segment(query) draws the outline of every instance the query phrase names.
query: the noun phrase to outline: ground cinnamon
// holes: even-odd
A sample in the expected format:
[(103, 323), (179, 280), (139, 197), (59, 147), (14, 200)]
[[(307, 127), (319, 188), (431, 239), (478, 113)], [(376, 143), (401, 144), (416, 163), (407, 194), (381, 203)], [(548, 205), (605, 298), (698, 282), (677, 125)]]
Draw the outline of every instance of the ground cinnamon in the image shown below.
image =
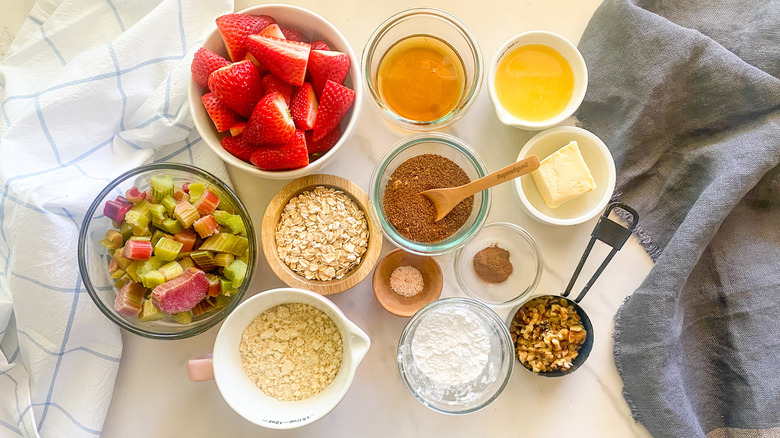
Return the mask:
[(506, 250), (497, 246), (497, 243), (485, 248), (476, 253), (473, 259), (473, 266), (478, 278), (484, 282), (491, 283), (500, 283), (505, 281), (513, 272), (513, 267), (510, 260), (510, 253)]

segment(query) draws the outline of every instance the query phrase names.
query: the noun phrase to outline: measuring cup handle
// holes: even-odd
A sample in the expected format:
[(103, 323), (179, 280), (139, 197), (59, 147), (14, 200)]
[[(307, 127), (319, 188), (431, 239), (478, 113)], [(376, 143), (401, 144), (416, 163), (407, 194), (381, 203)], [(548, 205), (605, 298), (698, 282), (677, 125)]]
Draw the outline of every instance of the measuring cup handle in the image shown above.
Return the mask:
[[(597, 223), (591, 235), (592, 236), (565, 291), (561, 296), (568, 297), (593, 247), (596, 240), (600, 240), (613, 248), (574, 301), (578, 303), (582, 300), (592, 286), (614, 256), (628, 239), (638, 222), (638, 213), (634, 209), (627, 205), (619, 202), (609, 204)], [(626, 228), (608, 218), (611, 211), (618, 207), (627, 212), (631, 219), (628, 228)]]

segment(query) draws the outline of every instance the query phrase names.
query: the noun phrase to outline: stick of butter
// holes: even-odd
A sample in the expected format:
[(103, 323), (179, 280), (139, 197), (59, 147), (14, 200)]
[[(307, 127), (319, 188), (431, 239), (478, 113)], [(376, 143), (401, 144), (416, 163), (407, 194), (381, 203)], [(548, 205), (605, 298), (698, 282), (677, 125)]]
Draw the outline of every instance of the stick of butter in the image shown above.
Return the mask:
[(568, 201), (594, 189), (596, 184), (581, 154), (576, 140), (571, 142), (541, 161), (539, 168), (531, 173), (534, 181), (545, 203), (551, 208), (556, 208)]

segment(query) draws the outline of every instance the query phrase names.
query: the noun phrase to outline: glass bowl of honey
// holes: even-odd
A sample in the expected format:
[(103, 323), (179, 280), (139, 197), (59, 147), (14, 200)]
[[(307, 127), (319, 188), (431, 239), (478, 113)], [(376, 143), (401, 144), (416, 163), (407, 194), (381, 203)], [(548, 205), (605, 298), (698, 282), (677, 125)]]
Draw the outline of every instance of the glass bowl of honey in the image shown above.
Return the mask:
[(396, 126), (413, 131), (430, 131), (453, 123), (462, 117), (473, 105), (481, 87), (483, 72), (482, 54), (476, 38), (463, 22), (446, 12), (429, 8), (419, 8), (403, 11), (389, 18), (376, 29), (369, 39), (363, 51), (362, 62), (363, 75), (371, 98), (384, 116)]
[(588, 76), (585, 61), (575, 45), (560, 35), (545, 31), (530, 31), (515, 36), (504, 43), (496, 52), (489, 66), (488, 79), (488, 90), (498, 118), (504, 124), (526, 130), (543, 130), (559, 124), (571, 116), (581, 104), (587, 88)]

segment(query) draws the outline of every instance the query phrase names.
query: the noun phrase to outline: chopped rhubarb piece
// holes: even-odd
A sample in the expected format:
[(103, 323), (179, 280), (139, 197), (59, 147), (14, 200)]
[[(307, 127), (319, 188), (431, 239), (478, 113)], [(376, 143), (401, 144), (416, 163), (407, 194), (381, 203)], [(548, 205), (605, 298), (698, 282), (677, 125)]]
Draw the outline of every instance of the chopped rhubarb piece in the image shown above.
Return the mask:
[(180, 252), (190, 252), (193, 250), (196, 240), (197, 236), (194, 230), (188, 228), (183, 230), (178, 233), (174, 234), (174, 240), (183, 244)]
[(219, 231), (219, 226), (218, 224), (212, 215), (206, 215), (197, 220), (193, 223), (193, 227), (195, 231), (199, 234), (201, 238), (205, 238), (214, 234)]
[(190, 254), (190, 256), (200, 269), (209, 272), (217, 267), (214, 261), (214, 257), (210, 252), (206, 251), (198, 251)]
[(205, 190), (200, 196), (194, 204), (195, 208), (196, 208), (198, 213), (202, 216), (212, 213), (216, 209), (220, 202), (219, 197), (210, 190)]
[(181, 266), (183, 270), (185, 270), (191, 267), (197, 267), (191, 257), (187, 256), (178, 260), (179, 265)]
[(151, 190), (151, 194), (156, 200), (160, 200), (167, 196), (172, 196), (174, 192), (174, 183), (173, 178), (169, 175), (153, 175), (150, 179)]
[(132, 263), (132, 261), (122, 256), (123, 248), (121, 248), (114, 251), (114, 255), (113, 256), (112, 261), (116, 261), (116, 262), (120, 269), (127, 270), (128, 266)]
[(164, 237), (159, 239), (157, 243), (154, 247), (154, 255), (158, 257), (164, 261), (172, 261), (176, 259), (183, 247), (183, 243)]
[(139, 321), (145, 322), (158, 320), (163, 318), (167, 315), (155, 308), (151, 300), (147, 300), (143, 302), (141, 311), (138, 317)]
[(176, 219), (172, 218), (166, 218), (162, 223), (160, 228), (170, 234), (176, 234), (180, 232), (184, 229), (183, 225)]
[(173, 320), (180, 324), (187, 324), (191, 323), (193, 319), (193, 314), (189, 311), (184, 311), (186, 312), (181, 312), (173, 314), (171, 316)]
[(174, 279), (180, 276), (184, 271), (181, 265), (177, 261), (173, 261), (169, 263), (160, 267), (158, 271), (164, 276), (166, 282)]
[(220, 278), (216, 275), (206, 273), (206, 277), (209, 283), (207, 294), (210, 297), (215, 297), (221, 294)]
[(195, 268), (189, 268), (180, 276), (157, 287), (152, 291), (151, 296), (152, 301), (156, 308), (168, 314), (174, 314), (187, 311), (192, 308), (206, 296), (209, 287), (209, 283), (204, 272)]
[(122, 235), (117, 231), (109, 228), (106, 232), (103, 239), (99, 241), (99, 244), (109, 250), (115, 250), (122, 247), (123, 241)]
[(126, 191), (125, 196), (128, 201), (135, 203), (145, 200), (147, 195), (146, 191), (141, 191), (136, 187), (132, 187)]
[(104, 207), (103, 214), (108, 218), (116, 222), (120, 223), (124, 221), (125, 215), (133, 206), (127, 199), (121, 196), (117, 196), (116, 200), (110, 201), (112, 200), (107, 201)]
[(150, 271), (138, 276), (139, 279), (142, 285), (146, 288), (152, 289), (162, 284), (167, 280), (164, 274), (157, 270), (152, 270)]
[(211, 300), (207, 297), (198, 303), (192, 310), (192, 314), (194, 317), (198, 317), (206, 313), (211, 310), (216, 308), (213, 298)]
[(249, 246), (248, 240), (246, 237), (225, 233), (220, 233), (206, 239), (199, 249), (203, 251), (227, 252), (236, 256), (242, 256)]
[(214, 263), (219, 267), (226, 267), (235, 260), (235, 256), (231, 254), (225, 253), (219, 253), (214, 256)]
[(200, 216), (196, 208), (186, 200), (181, 200), (176, 206), (174, 210), (173, 215), (181, 224), (185, 228), (189, 228)]
[(126, 315), (136, 317), (140, 312), (143, 299), (146, 289), (139, 283), (130, 282), (124, 285), (117, 294), (114, 305), (114, 309), (118, 312)]
[(247, 269), (247, 265), (243, 262), (239, 260), (234, 260), (231, 264), (224, 269), (224, 274), (226, 278), (232, 282), (233, 288), (237, 288), (241, 286), (246, 275)]
[(187, 191), (190, 196), (190, 202), (193, 203), (200, 197), (206, 188), (205, 184), (201, 183), (189, 183), (188, 186), (188, 191)]
[(168, 214), (172, 214), (174, 209), (177, 204), (177, 201), (171, 196), (167, 196), (163, 198), (162, 198), (160, 202), (165, 208), (168, 213)]
[(179, 188), (175, 188), (173, 195), (174, 200), (178, 201), (176, 202), (181, 202), (182, 200), (189, 201), (190, 197), (188, 193), (184, 192), (183, 190)]
[(130, 239), (125, 245), (122, 255), (124, 257), (133, 260), (148, 260), (152, 256), (153, 248), (150, 240), (134, 240)]

